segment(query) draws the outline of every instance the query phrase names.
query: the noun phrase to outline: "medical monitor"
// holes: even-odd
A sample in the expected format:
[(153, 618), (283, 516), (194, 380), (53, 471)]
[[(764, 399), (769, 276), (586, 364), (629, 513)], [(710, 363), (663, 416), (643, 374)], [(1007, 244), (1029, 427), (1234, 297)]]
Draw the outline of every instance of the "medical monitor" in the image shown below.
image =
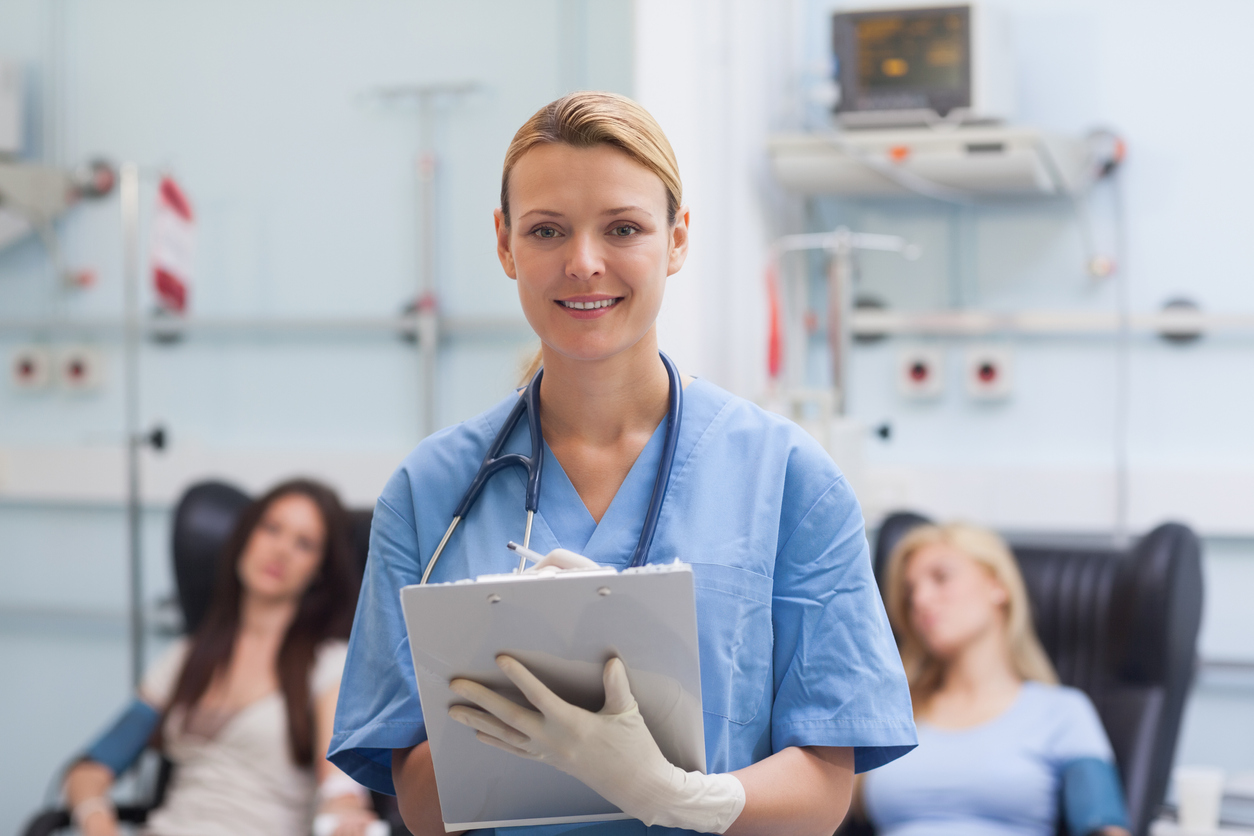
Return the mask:
[(839, 122), (846, 127), (883, 127), (950, 122), (959, 123), (1004, 121), (1010, 117), (1013, 84), (1006, 61), (1006, 39), (999, 20), (986, 7), (975, 4), (868, 8), (837, 12), (832, 19), (832, 37), (836, 82), (840, 93), (835, 109)]

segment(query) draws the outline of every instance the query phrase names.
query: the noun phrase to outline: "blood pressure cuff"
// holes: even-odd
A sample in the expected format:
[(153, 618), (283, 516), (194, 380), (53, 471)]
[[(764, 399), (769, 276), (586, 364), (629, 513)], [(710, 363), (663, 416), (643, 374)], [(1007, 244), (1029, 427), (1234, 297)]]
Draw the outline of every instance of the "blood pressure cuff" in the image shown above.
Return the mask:
[(1062, 806), (1069, 836), (1088, 836), (1104, 827), (1115, 826), (1129, 829), (1128, 821), (1120, 778), (1113, 763), (1097, 758), (1090, 757), (1071, 761), (1065, 766), (1062, 777)]
[(136, 698), (111, 726), (84, 752), (82, 757), (102, 764), (110, 768), (116, 777), (127, 770), (139, 757), (148, 743), (160, 720), (160, 714), (155, 708)]

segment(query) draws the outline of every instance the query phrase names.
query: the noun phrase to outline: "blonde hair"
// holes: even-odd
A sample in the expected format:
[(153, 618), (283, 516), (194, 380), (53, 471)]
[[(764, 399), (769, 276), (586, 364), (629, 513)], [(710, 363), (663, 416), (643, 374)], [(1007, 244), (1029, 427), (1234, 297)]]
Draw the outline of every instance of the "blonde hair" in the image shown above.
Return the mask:
[(943, 667), (942, 661), (930, 654), (911, 624), (905, 574), (908, 561), (919, 549), (932, 545), (943, 544), (962, 552), (984, 568), (1006, 590), (1005, 625), (1012, 668), (1021, 679), (1054, 684), (1058, 682), (1056, 673), (1033, 629), (1027, 592), (1013, 554), (1004, 540), (992, 531), (965, 523), (952, 523), (944, 525), (923, 525), (909, 531), (894, 548), (888, 560), (886, 605), (890, 621), (899, 639), (900, 651), (916, 712), (936, 693), (942, 683)]
[(529, 349), (529, 353), (525, 357), (519, 365), (520, 373), (518, 380), (519, 386), (524, 386), (528, 385), (542, 365), (543, 361), (543, 353), (542, 346), (538, 346), (533, 349)]
[[(509, 181), (513, 168), (526, 153), (538, 145), (562, 143), (579, 149), (609, 144), (658, 176), (666, 190), (668, 225), (675, 223), (682, 200), (682, 184), (674, 151), (660, 126), (648, 111), (632, 99), (609, 92), (575, 92), (553, 101), (536, 112), (516, 133), (506, 152), (502, 174), (500, 202), (505, 227), (510, 227)], [(524, 367), (521, 382), (527, 384), (542, 365), (542, 350), (537, 350)]]
[(553, 101), (536, 112), (516, 133), (506, 153), (503, 169), (500, 202), (505, 226), (510, 225), (509, 181), (512, 170), (520, 158), (539, 144), (564, 144), (577, 148), (590, 148), (599, 145), (612, 145), (659, 177), (667, 192), (668, 223), (674, 224), (682, 199), (682, 187), (677, 160), (666, 136), (654, 118), (638, 103), (624, 96), (606, 92), (576, 92)]

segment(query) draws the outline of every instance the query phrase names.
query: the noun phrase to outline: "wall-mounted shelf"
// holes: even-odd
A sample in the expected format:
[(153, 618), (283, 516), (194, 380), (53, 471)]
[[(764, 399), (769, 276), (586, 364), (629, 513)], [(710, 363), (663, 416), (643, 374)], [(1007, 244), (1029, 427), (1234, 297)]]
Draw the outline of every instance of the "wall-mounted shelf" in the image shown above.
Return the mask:
[(787, 189), (804, 194), (856, 197), (924, 196), (960, 202), (984, 198), (1068, 195), (1084, 191), (1097, 171), (1089, 141), (1044, 133), (1030, 128), (1002, 126), (977, 126), (944, 129), (920, 128), (777, 135), (767, 142), (774, 174)]

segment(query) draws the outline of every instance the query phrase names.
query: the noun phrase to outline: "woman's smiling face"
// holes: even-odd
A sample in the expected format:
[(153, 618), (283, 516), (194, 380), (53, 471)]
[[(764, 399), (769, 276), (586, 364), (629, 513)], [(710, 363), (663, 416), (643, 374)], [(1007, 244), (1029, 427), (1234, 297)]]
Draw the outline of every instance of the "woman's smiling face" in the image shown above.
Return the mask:
[(507, 275), (516, 280), (525, 317), (547, 347), (570, 359), (594, 361), (611, 357), (638, 343), (653, 327), (661, 306), (666, 279), (681, 268), (687, 251), (687, 213), (682, 208), (674, 225), (669, 223), (666, 188), (658, 176), (610, 144), (578, 149), (566, 144), (541, 144), (526, 152), (517, 162), (509, 176), (510, 225), (497, 209), (498, 254)]

